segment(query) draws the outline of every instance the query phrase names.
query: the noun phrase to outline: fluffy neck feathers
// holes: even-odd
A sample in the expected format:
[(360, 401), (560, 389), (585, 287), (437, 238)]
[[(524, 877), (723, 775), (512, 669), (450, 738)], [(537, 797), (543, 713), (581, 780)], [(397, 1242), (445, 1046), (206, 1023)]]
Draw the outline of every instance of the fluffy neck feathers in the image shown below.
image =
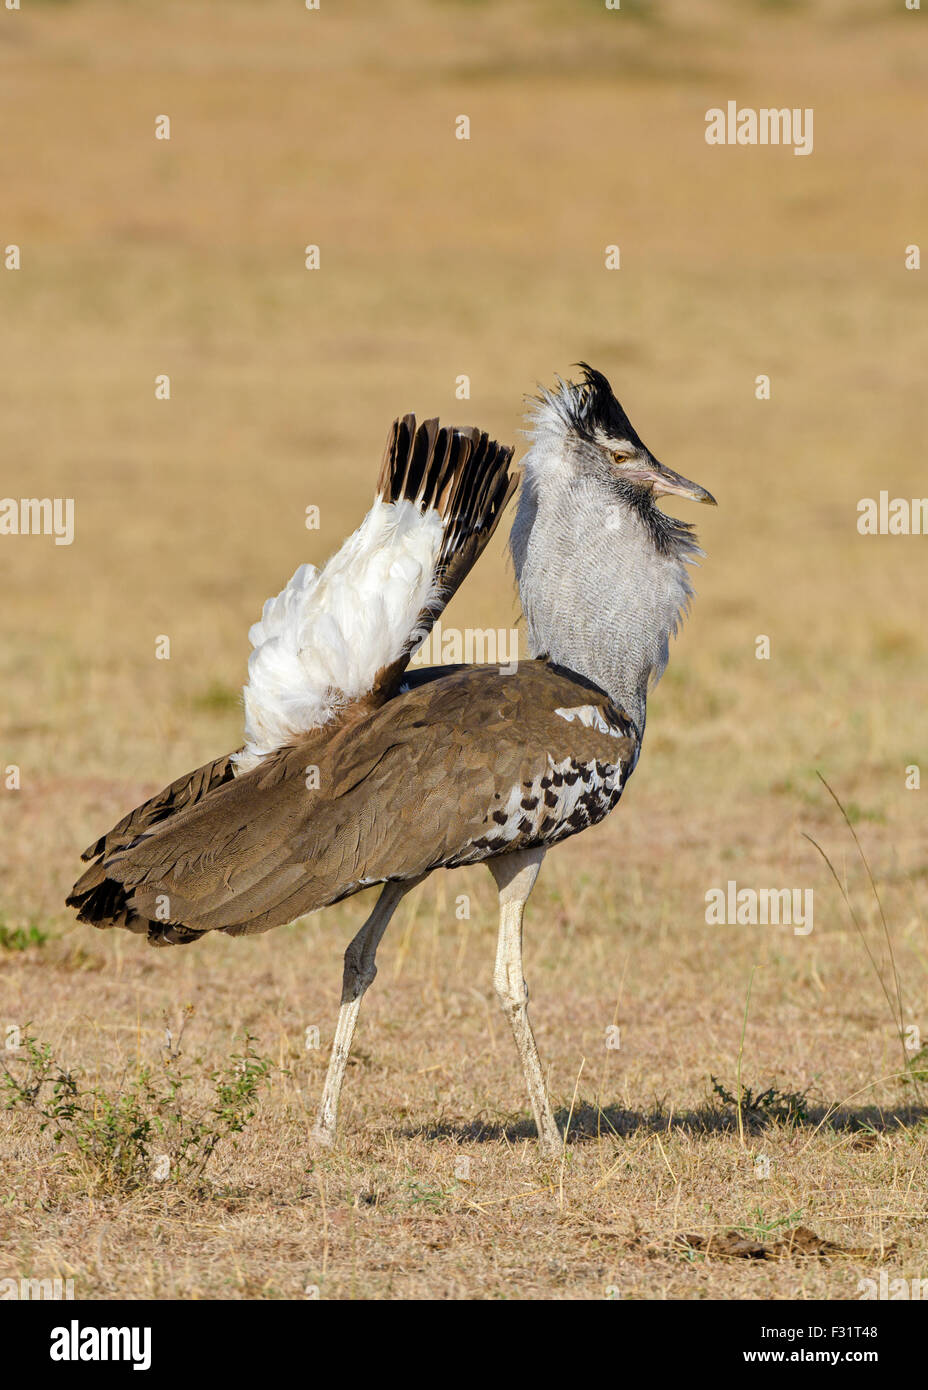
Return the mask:
[(648, 689), (660, 678), (667, 664), (669, 641), (683, 618), (692, 593), (687, 566), (700, 552), (688, 528), (655, 511), (649, 515), (621, 499), (603, 478), (576, 472), (556, 435), (540, 432), (524, 463), (525, 475), (510, 541), (532, 656), (546, 656), (597, 683), (644, 733)]

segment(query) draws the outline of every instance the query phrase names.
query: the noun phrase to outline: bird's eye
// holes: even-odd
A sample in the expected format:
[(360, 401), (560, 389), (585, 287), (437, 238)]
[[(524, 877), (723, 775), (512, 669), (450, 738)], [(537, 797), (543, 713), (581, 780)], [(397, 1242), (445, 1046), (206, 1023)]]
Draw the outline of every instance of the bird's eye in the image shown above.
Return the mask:
[(616, 464), (622, 464), (629, 461), (631, 455), (629, 452), (621, 450), (614, 450), (612, 453), (612, 458)]

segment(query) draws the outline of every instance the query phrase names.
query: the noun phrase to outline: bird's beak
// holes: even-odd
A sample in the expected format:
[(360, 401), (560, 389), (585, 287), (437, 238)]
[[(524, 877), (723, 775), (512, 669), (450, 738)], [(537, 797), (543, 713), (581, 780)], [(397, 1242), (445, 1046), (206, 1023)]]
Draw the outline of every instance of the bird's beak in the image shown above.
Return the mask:
[(652, 459), (649, 465), (645, 466), (637, 476), (645, 483), (650, 483), (656, 496), (668, 494), (681, 496), (695, 502), (716, 506), (716, 499), (703, 487), (687, 479), (673, 470)]

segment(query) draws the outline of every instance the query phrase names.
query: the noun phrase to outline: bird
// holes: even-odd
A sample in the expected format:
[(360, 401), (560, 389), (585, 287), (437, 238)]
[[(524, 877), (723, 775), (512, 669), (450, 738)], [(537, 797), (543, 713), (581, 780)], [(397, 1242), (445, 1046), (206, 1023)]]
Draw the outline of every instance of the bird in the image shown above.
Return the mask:
[[(660, 510), (657, 499), (668, 494), (715, 505), (711, 494), (658, 461), (638, 435), (604, 375), (582, 362), (578, 381), (557, 378), (529, 401), (529, 450), (515, 470), (512, 450), (475, 427), (451, 428), (410, 414), (393, 421), (372, 505), (362, 524), (321, 569), (303, 564), (251, 628), (243, 746), (178, 779), (129, 814), (83, 853), (89, 865), (66, 898), (83, 922), (145, 934), (151, 946), (188, 945), (215, 929), (233, 936), (262, 932), (381, 884), (376, 905), (345, 951), (339, 1015), (312, 1138), (323, 1149), (336, 1140), (340, 1094), (363, 995), (374, 979), (378, 946), (402, 898), (437, 869), (487, 863), (499, 893), (499, 925), (493, 984), (514, 1035), (542, 1153), (557, 1153), (565, 1141), (552, 1108), (529, 1016), (522, 958), (524, 909), (548, 849), (606, 818), (640, 759), (648, 693), (667, 665), (669, 643), (691, 603), (689, 568), (702, 553), (691, 525)], [(517, 488), (518, 498), (509, 544), (527, 629), (529, 656), (505, 667), (480, 664), (410, 668), (410, 659), (486, 547)]]

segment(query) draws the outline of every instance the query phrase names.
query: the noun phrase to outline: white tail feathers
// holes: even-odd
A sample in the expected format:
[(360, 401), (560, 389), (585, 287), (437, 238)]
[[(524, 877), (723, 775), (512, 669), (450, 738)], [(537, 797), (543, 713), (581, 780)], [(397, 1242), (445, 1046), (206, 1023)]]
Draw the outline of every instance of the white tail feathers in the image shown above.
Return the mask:
[(443, 542), (443, 521), (437, 509), (424, 510), (407, 499), (386, 503), (378, 499), (361, 525), (321, 570), (302, 564), (280, 594), (265, 603), (260, 620), (250, 628), (251, 655), (244, 694), (246, 743), (234, 758), (238, 774), (254, 767), (270, 752), (302, 734), (328, 723), (342, 707), (369, 692), (379, 671), (402, 655), (422, 609), (441, 602), (435, 574)]

